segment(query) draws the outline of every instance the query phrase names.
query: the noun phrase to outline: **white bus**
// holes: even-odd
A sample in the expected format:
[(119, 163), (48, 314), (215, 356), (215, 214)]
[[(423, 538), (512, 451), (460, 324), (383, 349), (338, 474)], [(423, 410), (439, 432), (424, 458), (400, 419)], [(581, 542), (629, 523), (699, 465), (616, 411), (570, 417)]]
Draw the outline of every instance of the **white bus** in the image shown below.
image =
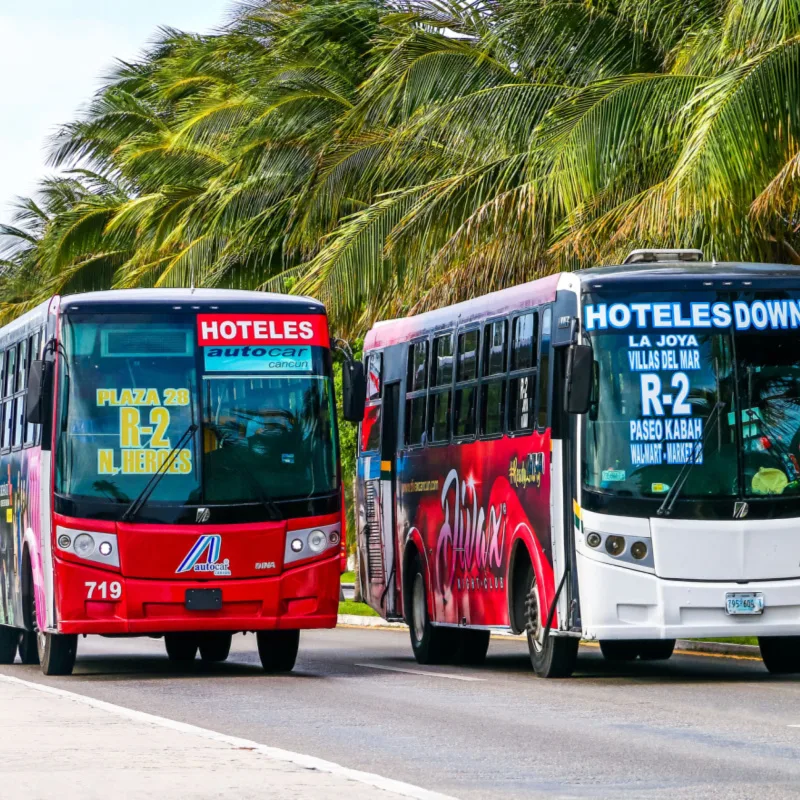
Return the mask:
[(554, 276), (412, 318), (376, 324), (365, 341), (368, 394), (354, 400), (348, 417), (361, 419), (358, 468), (362, 590), (368, 602), (385, 618), (407, 620), (418, 661), (483, 660), (492, 628), (527, 633), (534, 668), (543, 677), (572, 673), (580, 638), (599, 641), (604, 657), (615, 661), (670, 658), (677, 638), (757, 636), (766, 668), (775, 673), (800, 672), (800, 269), (780, 265), (703, 263), (700, 251), (635, 251), (624, 264)]

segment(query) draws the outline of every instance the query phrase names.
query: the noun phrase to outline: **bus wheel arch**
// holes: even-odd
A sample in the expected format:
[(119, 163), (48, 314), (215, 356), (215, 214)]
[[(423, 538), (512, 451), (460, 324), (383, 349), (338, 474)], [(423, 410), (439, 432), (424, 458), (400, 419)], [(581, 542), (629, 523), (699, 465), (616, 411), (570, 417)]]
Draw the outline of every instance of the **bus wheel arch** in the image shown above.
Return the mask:
[(509, 623), (513, 632), (518, 635), (525, 631), (525, 605), (530, 583), (530, 572), (535, 570), (529, 550), (523, 539), (519, 538), (513, 543), (506, 582), (508, 587), (507, 595)]

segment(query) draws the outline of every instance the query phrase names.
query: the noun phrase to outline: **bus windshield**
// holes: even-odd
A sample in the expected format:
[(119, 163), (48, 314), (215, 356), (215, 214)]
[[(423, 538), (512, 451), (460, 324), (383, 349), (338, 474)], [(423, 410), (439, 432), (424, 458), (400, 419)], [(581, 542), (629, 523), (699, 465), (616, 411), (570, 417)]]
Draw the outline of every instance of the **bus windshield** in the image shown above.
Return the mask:
[[(58, 433), (56, 491), (67, 498), (130, 504), (158, 470), (164, 471), (149, 502), (196, 506), (259, 503), (302, 498), (337, 491), (338, 479), (333, 388), (321, 347), (263, 349), (267, 356), (252, 348), (199, 348), (195, 316), (139, 313), (68, 315), (63, 318), (60, 390), (60, 428)], [(194, 436), (184, 436), (193, 424), (198, 427)]]
[(691, 463), (681, 497), (759, 497), (767, 495), (800, 496), (800, 349), (796, 345), (800, 323), (800, 293), (758, 290), (744, 293), (688, 292), (676, 303), (675, 296), (655, 293), (606, 296), (596, 292), (584, 297), (584, 328), (594, 350), (595, 382), (592, 402), (584, 429), (583, 481), (586, 489), (621, 497), (654, 498), (666, 496), (684, 466)]

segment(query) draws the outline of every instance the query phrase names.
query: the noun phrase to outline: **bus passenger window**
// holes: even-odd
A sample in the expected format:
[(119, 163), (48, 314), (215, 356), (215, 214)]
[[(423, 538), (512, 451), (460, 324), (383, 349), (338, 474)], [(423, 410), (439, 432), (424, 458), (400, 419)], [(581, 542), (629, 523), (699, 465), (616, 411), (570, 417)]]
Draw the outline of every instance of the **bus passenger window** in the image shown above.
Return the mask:
[(538, 418), (537, 423), (538, 427), (543, 429), (547, 427), (548, 423), (549, 399), (549, 377), (550, 345), (552, 310), (548, 307), (543, 311), (540, 341), (540, 349), (538, 375)]
[(373, 400), (381, 398), (382, 385), (381, 381), (382, 371), (382, 353), (370, 354), (368, 361), (367, 378), (367, 400)]
[(425, 443), (426, 420), (427, 357), (428, 349), (428, 343), (424, 341), (414, 343), (409, 346), (406, 404), (405, 413), (405, 441), (407, 446), (418, 446)]
[(458, 349), (456, 379), (457, 384), (455, 401), (454, 436), (459, 437), (473, 436), (475, 432), (475, 415), (477, 388), (476, 384), (479, 346), (479, 330), (473, 330), (458, 335)]
[(481, 411), (480, 434), (484, 436), (494, 436), (503, 434), (505, 419), (505, 376), (507, 365), (507, 334), (508, 324), (505, 319), (488, 324), (484, 328), (484, 347), (481, 392)]
[(531, 313), (519, 317), (514, 320), (514, 329), (512, 345), (511, 371), (534, 368), (536, 364), (536, 344), (538, 315)]
[(8, 449), (11, 447), (14, 416), (13, 413), (13, 400), (8, 400), (3, 403), (2, 418), (2, 450)]
[(13, 447), (18, 448), (22, 446), (23, 442), (23, 433), (25, 428), (24, 411), (25, 405), (24, 396), (20, 395), (15, 399), (15, 424), (13, 434)]
[(433, 338), (433, 353), (431, 377), (431, 388), (428, 407), (428, 436), (430, 442), (447, 442), (450, 437), (450, 418), (451, 414), (454, 350), (453, 334), (450, 333)]
[(15, 346), (6, 351), (5, 385), (4, 392), (4, 396), (7, 397), (13, 394), (15, 389), (16, 369), (16, 365), (17, 347)]
[(29, 363), (27, 340), (22, 340), (19, 345), (19, 359), (18, 368), (17, 391), (22, 391), (26, 389), (27, 385), (27, 378)]
[[(529, 432), (534, 428), (535, 422), (537, 332), (538, 334), (538, 314), (530, 313), (517, 318), (514, 322), (511, 359), (511, 375), (508, 392), (509, 410), (509, 430), (513, 432)], [(525, 374), (513, 374), (525, 370)]]

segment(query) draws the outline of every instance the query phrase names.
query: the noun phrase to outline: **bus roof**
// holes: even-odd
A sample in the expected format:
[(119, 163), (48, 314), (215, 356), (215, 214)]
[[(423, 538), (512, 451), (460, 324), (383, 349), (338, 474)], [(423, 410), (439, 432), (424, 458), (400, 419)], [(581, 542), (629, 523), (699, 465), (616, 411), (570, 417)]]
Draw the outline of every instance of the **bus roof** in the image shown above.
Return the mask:
[(124, 289), (92, 292), (68, 295), (61, 298), (62, 307), (84, 308), (88, 306), (105, 306), (119, 304), (139, 306), (172, 306), (176, 304), (185, 304), (206, 308), (210, 306), (225, 306), (260, 305), (290, 307), (297, 310), (309, 310), (317, 313), (324, 312), (324, 305), (313, 298), (255, 291), (220, 289), (156, 288), (145, 289)]
[[(365, 337), (364, 350), (370, 350), (389, 346), (477, 320), (503, 315), (554, 300), (559, 281), (564, 273), (559, 273), (411, 317), (377, 322)], [(653, 282), (653, 290), (668, 287), (678, 291), (685, 284), (693, 284), (698, 281), (741, 281), (770, 279), (792, 281), (800, 290), (800, 267), (792, 265), (759, 263), (717, 262), (671, 262), (639, 263), (598, 267), (567, 273), (585, 289), (598, 288), (610, 285), (643, 288), (642, 280)]]

